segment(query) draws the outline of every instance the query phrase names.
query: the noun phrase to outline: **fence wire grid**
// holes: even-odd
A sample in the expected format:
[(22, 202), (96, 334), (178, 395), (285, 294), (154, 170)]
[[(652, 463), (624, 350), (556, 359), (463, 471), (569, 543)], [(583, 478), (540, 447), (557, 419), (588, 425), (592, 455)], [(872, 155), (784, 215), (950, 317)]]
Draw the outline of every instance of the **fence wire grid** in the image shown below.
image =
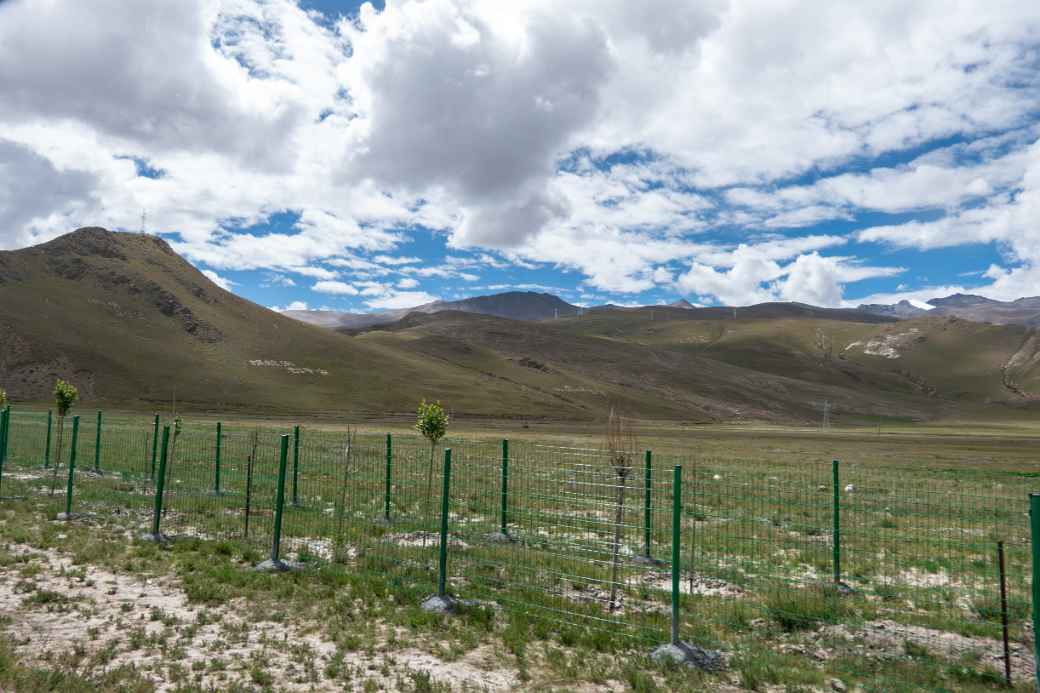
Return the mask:
[[(102, 413), (74, 416), (8, 409), (0, 426), (0, 498), (33, 498), (51, 513), (129, 513), (167, 536), (241, 542), (262, 555), (299, 564), (333, 561), (384, 575), (387, 581), (417, 595), (442, 589), (461, 599), (496, 603), (524, 627), (567, 640), (666, 643), (674, 624), (683, 640), (723, 649), (735, 633), (769, 622), (784, 632), (814, 629), (824, 641), (856, 640), (867, 647), (881, 647), (892, 638), (925, 644), (937, 651), (970, 643), (975, 666), (1027, 680), (1036, 677), (1028, 475), (970, 478), (953, 470), (816, 461), (796, 465), (751, 459), (743, 463), (634, 451), (619, 456), (602, 450), (555, 447), (526, 442), (449, 439), (432, 448), (422, 437), (161, 420), (158, 416), (107, 422)], [(1013, 650), (1005, 655), (1002, 644), (1005, 627)]]

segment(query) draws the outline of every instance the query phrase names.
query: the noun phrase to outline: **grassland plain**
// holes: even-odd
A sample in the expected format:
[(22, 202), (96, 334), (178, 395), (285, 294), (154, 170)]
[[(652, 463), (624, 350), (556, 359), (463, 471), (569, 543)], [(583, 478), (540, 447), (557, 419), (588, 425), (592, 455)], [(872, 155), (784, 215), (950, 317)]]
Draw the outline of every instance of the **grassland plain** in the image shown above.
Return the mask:
[[(1033, 638), (1029, 617), (1026, 495), (1040, 485), (1035, 456), (1038, 429), (1030, 423), (962, 422), (928, 426), (883, 422), (881, 428), (691, 427), (649, 422), (640, 427), (643, 445), (653, 450), (649, 485), (640, 454), (627, 480), (620, 526), (615, 521), (617, 479), (602, 459), (597, 428), (464, 421), (445, 443), (455, 455), (449, 497), (448, 590), (465, 601), (454, 617), (427, 614), (418, 605), (436, 590), (442, 447), (431, 474), (429, 451), (403, 424), (370, 423), (358, 428), (347, 452), (345, 428), (329, 421), (302, 427), (298, 471), (287, 480), (282, 551), (300, 570), (272, 576), (250, 568), (271, 551), (280, 438), (295, 422), (240, 419), (222, 421), (220, 493), (215, 492), (215, 420), (189, 417), (172, 451), (162, 530), (174, 540), (162, 546), (135, 539), (152, 519), (151, 417), (106, 412), (97, 475), (92, 415), (81, 424), (72, 522), (51, 520), (64, 506), (65, 459), (52, 497), (50, 469), (42, 469), (45, 415), (16, 409), (0, 504), (5, 642), (0, 653), (0, 682), (21, 688), (242, 689), (481, 690), (655, 690), (994, 690), (1002, 685), (996, 541), (1006, 543), (1012, 668), (1018, 690), (1031, 690)], [(673, 465), (681, 463), (680, 633), (685, 640), (722, 651), (726, 668), (711, 674), (654, 664), (646, 653), (668, 637)], [(490, 539), (501, 528), (502, 438), (510, 439), (506, 530), (514, 542)], [(833, 466), (839, 458), (840, 586), (834, 586)], [(392, 433), (390, 523), (386, 523), (386, 429)], [(611, 574), (615, 546), (623, 559), (616, 575)], [(653, 562), (637, 562), (648, 547)]]

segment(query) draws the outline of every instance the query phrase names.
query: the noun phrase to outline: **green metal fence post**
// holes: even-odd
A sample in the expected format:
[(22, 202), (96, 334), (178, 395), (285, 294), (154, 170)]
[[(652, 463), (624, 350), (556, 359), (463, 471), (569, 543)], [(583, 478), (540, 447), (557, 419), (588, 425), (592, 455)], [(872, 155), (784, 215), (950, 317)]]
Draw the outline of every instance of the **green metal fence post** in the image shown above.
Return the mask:
[(160, 532), (160, 520), (163, 513), (163, 508), (166, 474), (166, 467), (170, 433), (170, 428), (167, 424), (163, 429), (161, 448), (161, 454), (159, 458), (159, 474), (156, 481), (154, 504), (154, 509), (151, 532), (143, 535), (142, 539), (154, 541), (162, 541), (162, 536)]
[(299, 507), (298, 488), (299, 456), (300, 440), (300, 425), (295, 425), (293, 431), (293, 456), (292, 479), (293, 486), (292, 491), (292, 503), (293, 507)]
[(447, 448), (445, 452), (443, 471), (442, 506), (441, 511), (438, 587), (438, 596), (443, 600), (447, 594), (446, 588), (447, 574), (448, 534), (451, 464), (451, 449)]
[(280, 551), (283, 511), (285, 498), (285, 485), (287, 473), (289, 436), (285, 434), (280, 437), (280, 447), (279, 468), (275, 501), (273, 535), (270, 559), (259, 564), (256, 570), (269, 571), (286, 571), (291, 567), (280, 559)]
[(159, 443), (159, 427), (160, 417), (157, 412), (154, 416), (153, 431), (151, 457), (150, 475), (153, 480), (155, 477), (157, 452)]
[(77, 414), (73, 419), (68, 473), (65, 503), (65, 512), (59, 515), (58, 519), (70, 520), (72, 517), (72, 506), (77, 448), (79, 421), (79, 417)]
[(385, 469), (385, 483), (384, 506), (384, 521), (390, 522), (391, 497), (392, 489), (392, 437), (390, 433), (386, 434), (385, 456), (386, 460)]
[(1034, 634), (1034, 655), (1037, 689), (1040, 690), (1040, 636), (1035, 635), (1040, 633), (1040, 493), (1031, 493), (1030, 498), (1030, 515), (1032, 562), (1032, 613)]
[(102, 419), (102, 410), (97, 410), (96, 427), (95, 445), (94, 468), (94, 472), (100, 473), (101, 447)]
[(52, 433), (52, 424), (53, 414), (52, 410), (48, 410), (47, 415), (47, 424), (44, 455), (44, 463), (43, 465), (44, 469), (49, 467)]
[(10, 423), (10, 406), (0, 410), (0, 470), (2, 470), (2, 465), (6, 460), (8, 435)]
[(501, 533), (504, 537), (508, 537), (508, 490), (509, 468), (509, 443), (508, 439), (502, 439), (501, 487), (501, 500), (500, 529)]
[(214, 496), (220, 496), (221, 467), (222, 430), (222, 423), (218, 421), (216, 424), (215, 462), (214, 477)]
[(673, 500), (672, 523), (671, 598), (671, 643), (674, 647), (679, 645), (679, 620), (680, 572), (680, 540), (682, 497), (682, 488), (681, 465), (675, 465), (673, 472)]
[(10, 412), (10, 406), (0, 410), (0, 466), (5, 461), (7, 446), (6, 444), (9, 424)]
[(651, 450), (646, 450), (645, 454), (644, 503), (644, 556), (647, 561), (652, 561), (651, 553), (652, 517), (652, 454)]
[(682, 467), (676, 464), (673, 469), (671, 567), (671, 630), (669, 643), (655, 648), (651, 653), (651, 658), (656, 661), (666, 661), (676, 664), (685, 664), (709, 671), (717, 670), (721, 665), (723, 660), (720, 652), (707, 650), (701, 647), (681, 641), (679, 636), (680, 614), (681, 532), (682, 504)]
[(833, 459), (832, 466), (833, 500), (832, 512), (833, 520), (832, 538), (833, 570), (833, 579), (835, 584), (840, 584), (841, 580), (841, 554), (840, 531), (840, 494), (839, 461)]
[(10, 417), (10, 406), (0, 411), (0, 488), (2, 488), (3, 474), (4, 465), (6, 461), (7, 453), (7, 445)]

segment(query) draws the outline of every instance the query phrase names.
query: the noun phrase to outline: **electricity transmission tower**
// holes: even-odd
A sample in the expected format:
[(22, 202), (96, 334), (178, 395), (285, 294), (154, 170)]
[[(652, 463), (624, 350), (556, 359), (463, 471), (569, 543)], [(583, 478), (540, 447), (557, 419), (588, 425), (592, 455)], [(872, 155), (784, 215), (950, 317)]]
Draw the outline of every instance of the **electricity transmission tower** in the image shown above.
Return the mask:
[(832, 403), (825, 399), (822, 403), (814, 402), (813, 405), (820, 408), (822, 416), (821, 419), (821, 429), (829, 429), (831, 426), (831, 421)]

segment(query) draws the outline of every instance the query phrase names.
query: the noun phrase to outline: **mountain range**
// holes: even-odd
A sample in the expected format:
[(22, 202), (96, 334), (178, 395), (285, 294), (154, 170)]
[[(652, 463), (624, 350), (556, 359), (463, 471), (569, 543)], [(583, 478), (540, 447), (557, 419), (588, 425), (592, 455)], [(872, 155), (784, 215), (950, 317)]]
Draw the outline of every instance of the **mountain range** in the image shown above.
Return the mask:
[(411, 313), (435, 313), (445, 311), (455, 311), (496, 316), (519, 320), (538, 320), (579, 315), (583, 309), (548, 293), (523, 292), (508, 292), (492, 295), (480, 296), (454, 301), (436, 301), (409, 308), (369, 313), (355, 313), (324, 310), (285, 310), (285, 315), (310, 324), (336, 329), (361, 329), (376, 325), (392, 323)]
[[(584, 307), (571, 304), (552, 294), (515, 291), (451, 301), (436, 301), (408, 308), (369, 313), (356, 313), (327, 310), (285, 310), (285, 315), (310, 324), (338, 330), (363, 330), (373, 326), (393, 323), (412, 313), (431, 313), (454, 311), (494, 316), (517, 320), (542, 320), (566, 317), (577, 317), (589, 311), (612, 310), (626, 311), (665, 308), (682, 308), (700, 316), (722, 317), (725, 312), (747, 315), (759, 315), (766, 304), (738, 307), (698, 307), (681, 298), (667, 305), (645, 306), (621, 306), (612, 304)], [(799, 304), (808, 313), (831, 310), (845, 310), (847, 316), (855, 312), (896, 319), (908, 319), (926, 316), (951, 316), (973, 321), (1004, 325), (1020, 325), (1040, 328), (1040, 297), (1030, 297), (1004, 302), (969, 294), (954, 294), (950, 296), (930, 299), (927, 303), (932, 308), (923, 308), (906, 300), (893, 304), (860, 304), (856, 309), (828, 309)]]
[(355, 420), (408, 414), (421, 398), (441, 400), (456, 416), (566, 421), (600, 421), (612, 405), (638, 418), (689, 422), (738, 421), (813, 422), (826, 402), (835, 421), (873, 421), (880, 418), (926, 419), (1040, 409), (1040, 349), (1036, 331), (1019, 324), (991, 324), (935, 313), (966, 301), (958, 299), (919, 316), (886, 315), (868, 310), (829, 309), (793, 303), (770, 303), (738, 308), (679, 306), (580, 310), (550, 295), (518, 292), (432, 305), (366, 327), (331, 321), (326, 329), (274, 312), (219, 288), (158, 237), (85, 228), (32, 248), (0, 252), (0, 382), (15, 403), (48, 401), (55, 377), (70, 379), (83, 393), (83, 406), (214, 412)]
[(976, 295), (958, 293), (944, 297), (931, 299), (926, 303), (933, 307), (929, 309), (919, 307), (905, 300), (890, 305), (876, 304), (861, 304), (858, 309), (867, 312), (904, 319), (919, 317), (925, 315), (958, 317), (963, 319), (1002, 325), (1021, 325), (1029, 327), (1040, 327), (1040, 297), (1027, 297), (1005, 302)]

